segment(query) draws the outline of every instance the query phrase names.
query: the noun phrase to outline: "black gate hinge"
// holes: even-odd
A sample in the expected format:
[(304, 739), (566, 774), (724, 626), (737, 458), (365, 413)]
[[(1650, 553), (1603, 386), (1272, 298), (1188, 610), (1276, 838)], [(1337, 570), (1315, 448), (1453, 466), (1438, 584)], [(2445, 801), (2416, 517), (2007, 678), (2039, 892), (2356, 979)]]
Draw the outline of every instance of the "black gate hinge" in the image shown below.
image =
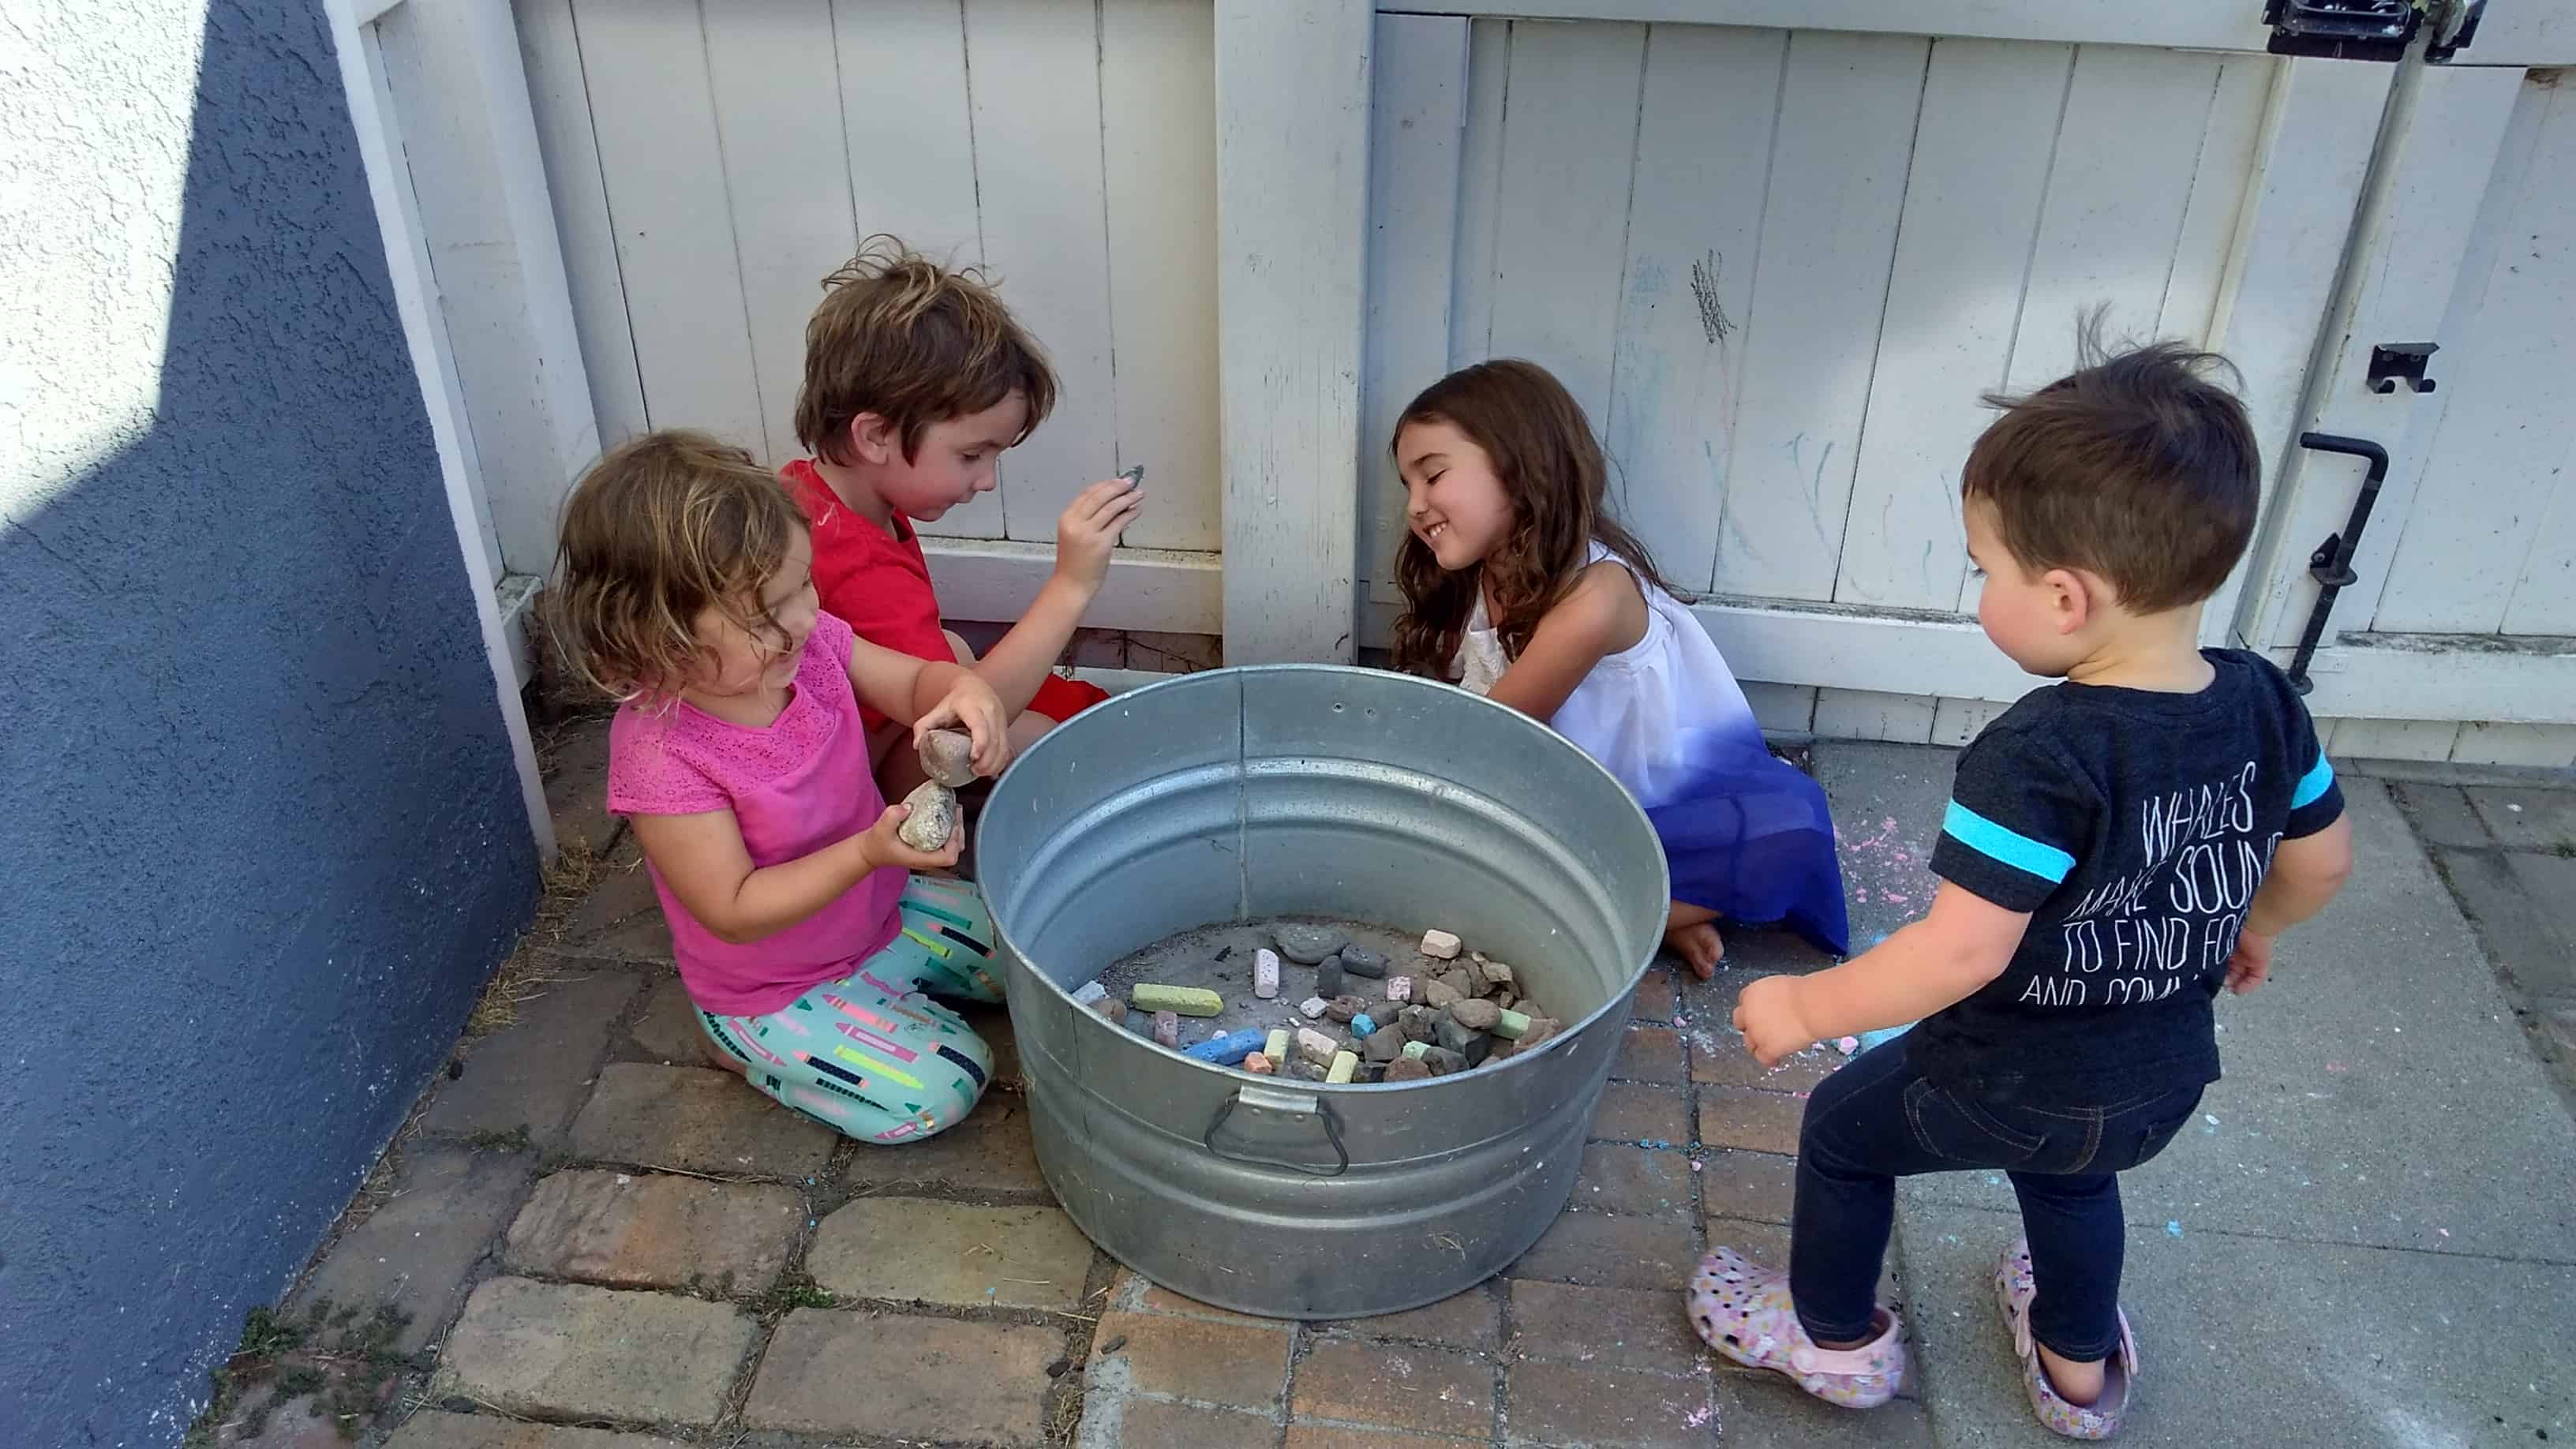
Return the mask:
[(2393, 62), (2401, 59), (2423, 19), (2413, 0), (2266, 0), (2263, 18), (2273, 33), (2265, 49), (2279, 55)]

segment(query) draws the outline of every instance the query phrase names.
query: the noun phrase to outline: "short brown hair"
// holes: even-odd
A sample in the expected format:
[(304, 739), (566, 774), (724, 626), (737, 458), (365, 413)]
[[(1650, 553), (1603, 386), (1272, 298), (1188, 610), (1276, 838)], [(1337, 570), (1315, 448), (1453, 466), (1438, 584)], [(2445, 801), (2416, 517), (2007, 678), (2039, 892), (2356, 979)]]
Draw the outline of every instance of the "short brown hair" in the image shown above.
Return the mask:
[(579, 679), (616, 700), (675, 694), (704, 650), (695, 628), (699, 613), (712, 606), (761, 639), (783, 633), (761, 604), (761, 588), (782, 564), (807, 520), (775, 476), (742, 450), (695, 430), (663, 430), (629, 441), (604, 456), (577, 482), (564, 507), (554, 583), (549, 589), (548, 617), (564, 660)]
[(2079, 329), (2079, 370), (2022, 397), (1987, 395), (1986, 402), (2006, 410), (1974, 443), (1962, 473), (1962, 498), (1991, 505), (2004, 546), (2024, 569), (2081, 568), (2111, 583), (2123, 607), (2146, 614), (2199, 603), (2217, 592), (2245, 550), (2256, 521), (2260, 491), (2260, 451), (2242, 402), (2207, 374), (2236, 371), (2223, 357), (2168, 341), (2110, 354), (2100, 342), (2098, 313)]
[(929, 425), (996, 406), (1016, 390), (1025, 396), (1029, 412), (1017, 443), (1049, 415), (1058, 383), (1040, 347), (1016, 322), (980, 268), (943, 266), (910, 250), (897, 238), (881, 234), (867, 238), (858, 256), (822, 280), (825, 297), (807, 323), (804, 372), (794, 417), (799, 443), (824, 461), (846, 465), (850, 424), (862, 413), (877, 414), (896, 428), (906, 461), (913, 459)]

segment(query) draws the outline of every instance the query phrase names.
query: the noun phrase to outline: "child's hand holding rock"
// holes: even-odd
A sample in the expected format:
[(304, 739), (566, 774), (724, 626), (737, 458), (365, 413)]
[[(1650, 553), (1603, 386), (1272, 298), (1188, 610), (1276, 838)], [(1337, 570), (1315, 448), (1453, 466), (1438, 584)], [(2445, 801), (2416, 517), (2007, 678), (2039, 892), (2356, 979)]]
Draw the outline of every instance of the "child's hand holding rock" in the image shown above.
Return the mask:
[(1733, 1027), (1744, 1036), (1747, 1048), (1764, 1068), (1776, 1067), (1789, 1056), (1813, 1044), (1819, 1038), (1807, 1027), (1797, 1006), (1797, 978), (1777, 975), (1755, 979), (1741, 990), (1733, 1016)]

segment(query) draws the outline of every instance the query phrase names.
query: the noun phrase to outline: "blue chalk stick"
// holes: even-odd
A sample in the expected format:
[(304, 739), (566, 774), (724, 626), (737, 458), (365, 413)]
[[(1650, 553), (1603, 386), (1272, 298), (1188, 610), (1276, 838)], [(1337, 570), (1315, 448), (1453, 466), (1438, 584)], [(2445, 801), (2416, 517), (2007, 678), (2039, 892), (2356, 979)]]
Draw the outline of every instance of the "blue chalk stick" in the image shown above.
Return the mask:
[(1354, 1036), (1363, 1039), (1371, 1035), (1379, 1028), (1373, 1017), (1366, 1013), (1356, 1013), (1350, 1023)]
[(1916, 1023), (1908, 1023), (1899, 1026), (1861, 1033), (1858, 1038), (1863, 1051), (1871, 1050), (1881, 1045), (1904, 1035)]
[(1223, 1065), (1237, 1065), (1249, 1054), (1260, 1049), (1266, 1040), (1266, 1032), (1256, 1029), (1249, 1029), (1215, 1037), (1186, 1049), (1183, 1054), (1193, 1059)]

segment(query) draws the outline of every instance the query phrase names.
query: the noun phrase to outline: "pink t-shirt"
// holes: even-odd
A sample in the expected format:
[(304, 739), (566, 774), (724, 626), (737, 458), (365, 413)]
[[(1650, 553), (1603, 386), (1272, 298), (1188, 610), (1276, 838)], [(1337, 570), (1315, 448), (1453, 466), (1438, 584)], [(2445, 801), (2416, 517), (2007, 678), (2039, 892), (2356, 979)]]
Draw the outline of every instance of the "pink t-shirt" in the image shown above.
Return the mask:
[[(847, 623), (822, 613), (805, 644), (787, 707), (766, 729), (724, 723), (686, 703), (620, 708), (611, 725), (607, 804), (615, 813), (680, 815), (732, 809), (751, 860), (759, 868), (791, 861), (872, 827), (884, 809), (847, 667), (855, 638)], [(813, 986), (849, 976), (860, 960), (889, 945), (898, 928), (898, 903), (907, 872), (891, 867), (874, 871), (810, 919), (753, 943), (728, 944), (694, 919), (655, 870), (653, 880), (672, 933), (678, 967), (689, 996), (703, 1009), (723, 1015), (757, 1015), (781, 1009)]]

